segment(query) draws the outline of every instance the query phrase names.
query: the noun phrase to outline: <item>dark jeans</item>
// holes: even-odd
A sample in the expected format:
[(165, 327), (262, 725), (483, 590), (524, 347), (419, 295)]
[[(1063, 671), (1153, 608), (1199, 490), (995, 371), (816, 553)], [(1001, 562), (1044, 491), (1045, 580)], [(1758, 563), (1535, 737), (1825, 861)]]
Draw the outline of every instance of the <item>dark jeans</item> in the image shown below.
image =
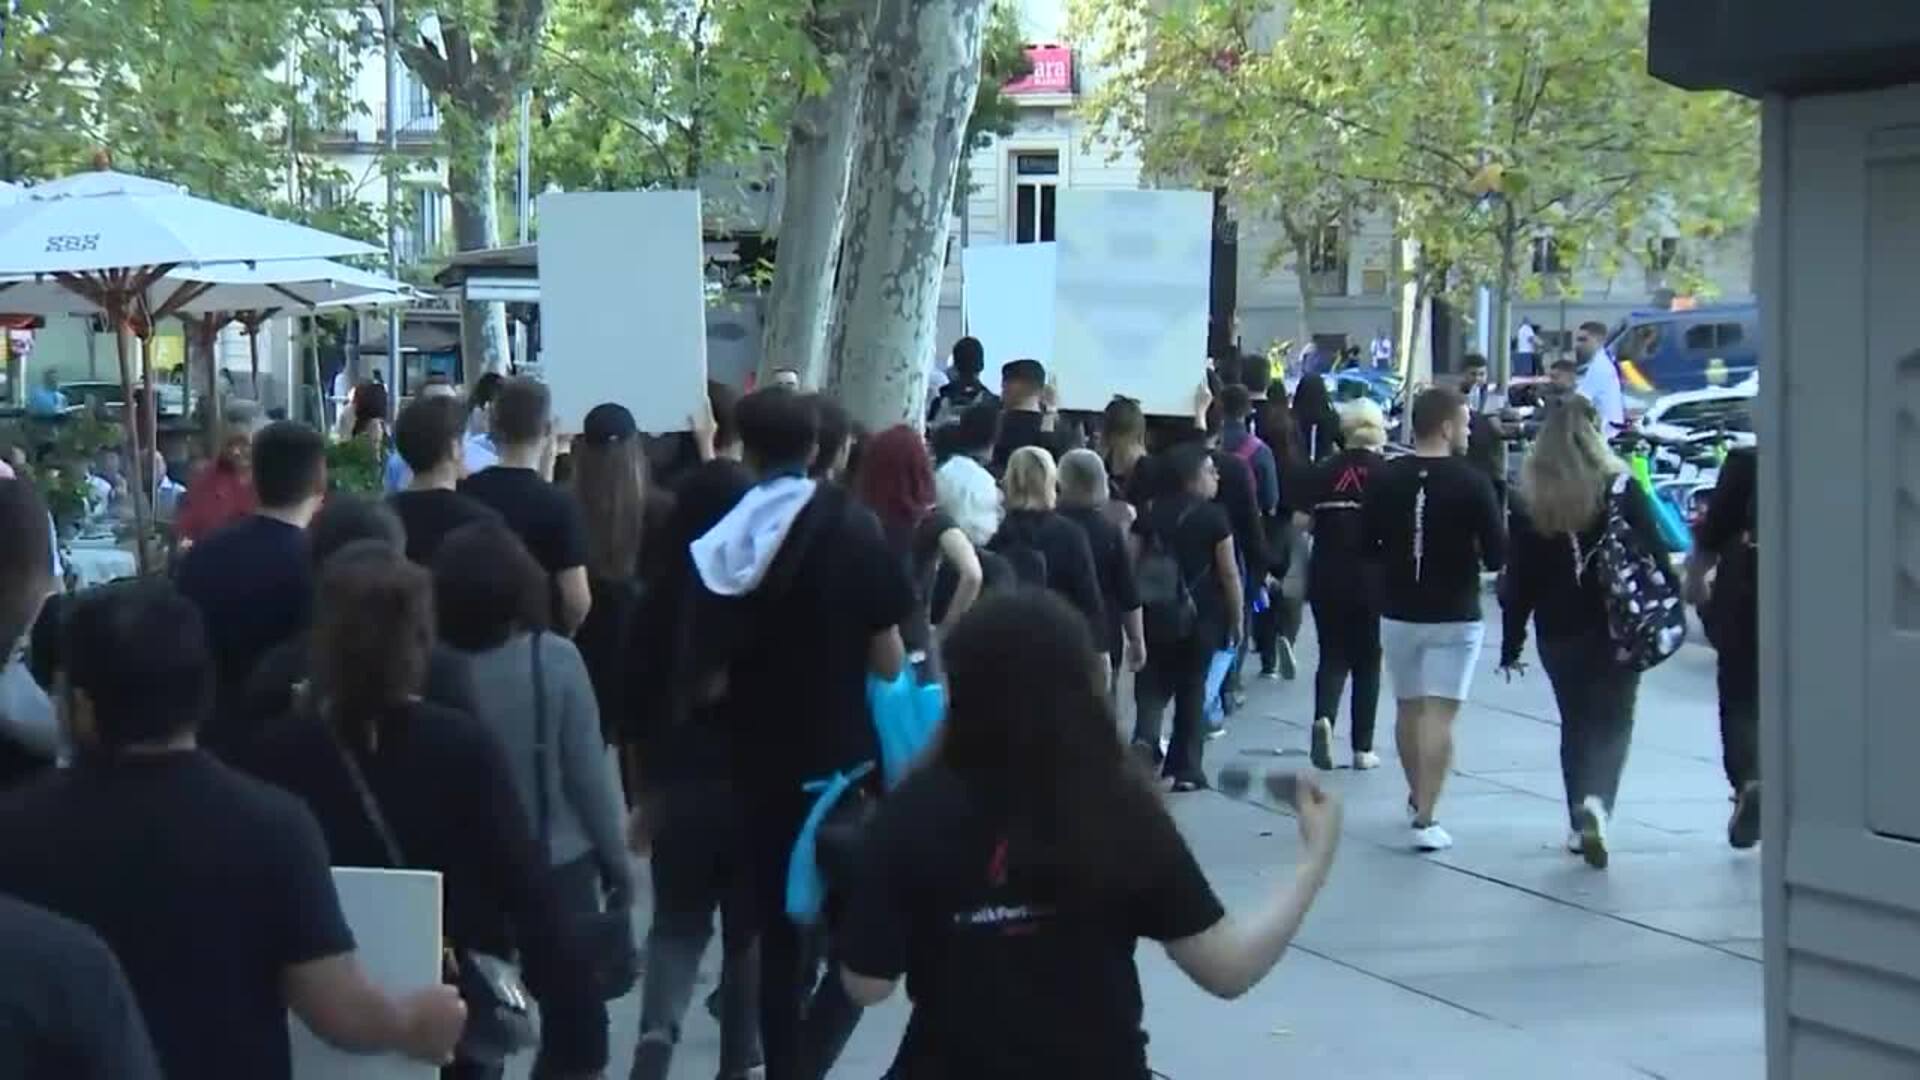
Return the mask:
[(1355, 752), (1371, 751), (1381, 687), (1382, 654), (1379, 613), (1348, 600), (1318, 599), (1312, 605), (1320, 657), (1315, 679), (1315, 719), (1337, 720), (1341, 696), (1350, 675), (1352, 680), (1351, 715), (1351, 746)]
[[(1204, 644), (1215, 637), (1201, 632), (1182, 642), (1149, 646), (1146, 664), (1135, 678), (1136, 724), (1133, 741), (1155, 763), (1162, 763), (1164, 774), (1177, 780), (1203, 780), (1202, 759), (1205, 741), (1205, 684), (1212, 651)], [(1173, 724), (1169, 750), (1162, 761), (1160, 746), (1165, 708), (1170, 700), (1173, 705)]]
[[(786, 887), (792, 850), (813, 798), (797, 791), (792, 796), (762, 796), (747, 811), (747, 832), (752, 874), (754, 921), (759, 934), (760, 1024), (767, 1080), (821, 1080), (831, 1068), (860, 1020), (861, 1010), (848, 998), (819, 930), (802, 931), (785, 912)], [(822, 864), (831, 890), (834, 875)]]
[(690, 781), (666, 788), (647, 804), (654, 836), (651, 857), (654, 909), (647, 940), (640, 1023), (640, 1046), (631, 1072), (632, 1080), (665, 1080), (704, 954), (711, 939), (713, 915), (719, 912), (723, 945), (720, 993), (720, 1077), (732, 1077), (760, 1064), (757, 1018), (758, 978), (750, 886), (738, 803), (729, 785), (715, 781)]
[(1756, 652), (1739, 649), (1730, 649), (1719, 652), (1717, 678), (1724, 767), (1730, 785), (1737, 794), (1749, 783), (1762, 779), (1759, 740), (1759, 721), (1758, 662)]
[(1630, 745), (1640, 674), (1617, 664), (1612, 657), (1612, 643), (1604, 632), (1567, 638), (1541, 638), (1537, 649), (1553, 690), (1561, 721), (1560, 757), (1571, 826), (1577, 828), (1576, 811), (1587, 796), (1597, 796), (1611, 816)]

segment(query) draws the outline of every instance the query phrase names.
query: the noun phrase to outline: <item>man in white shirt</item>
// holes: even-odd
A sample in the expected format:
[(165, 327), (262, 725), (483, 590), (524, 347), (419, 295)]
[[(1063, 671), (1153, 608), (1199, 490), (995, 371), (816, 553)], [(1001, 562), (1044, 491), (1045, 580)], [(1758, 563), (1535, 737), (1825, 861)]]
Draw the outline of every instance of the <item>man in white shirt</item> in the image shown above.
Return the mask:
[(1392, 366), (1394, 349), (1393, 342), (1384, 329), (1377, 329), (1370, 347), (1370, 358), (1375, 369), (1386, 369)]
[(1579, 374), (1577, 390), (1595, 406), (1609, 436), (1626, 426), (1624, 396), (1616, 363), (1603, 346), (1607, 333), (1605, 325), (1594, 321), (1582, 323), (1575, 335), (1575, 353)]
[(1529, 376), (1539, 374), (1538, 360), (1539, 350), (1539, 339), (1537, 330), (1529, 320), (1523, 318), (1515, 334), (1513, 374), (1517, 376)]

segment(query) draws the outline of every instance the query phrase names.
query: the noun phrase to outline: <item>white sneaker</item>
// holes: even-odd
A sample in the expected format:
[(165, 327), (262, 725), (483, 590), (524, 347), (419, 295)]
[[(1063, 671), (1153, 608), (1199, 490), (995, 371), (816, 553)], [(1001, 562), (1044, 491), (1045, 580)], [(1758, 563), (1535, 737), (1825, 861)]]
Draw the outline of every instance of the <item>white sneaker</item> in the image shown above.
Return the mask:
[(1423, 827), (1416, 826), (1414, 832), (1414, 845), (1416, 850), (1425, 853), (1431, 853), (1449, 850), (1453, 845), (1453, 839), (1442, 827), (1435, 823)]
[(1583, 801), (1577, 816), (1580, 823), (1579, 835), (1581, 843), (1580, 851), (1588, 865), (1596, 869), (1605, 869), (1609, 861), (1607, 842), (1607, 813), (1603, 804), (1596, 796), (1588, 796)]
[(1332, 751), (1332, 725), (1328, 719), (1320, 718), (1313, 722), (1311, 734), (1310, 759), (1315, 768), (1324, 771), (1331, 771), (1334, 766)]
[(1583, 853), (1584, 843), (1582, 834), (1577, 828), (1569, 832), (1566, 842), (1566, 849), (1569, 853), (1578, 855)]
[(1377, 753), (1370, 751), (1355, 752), (1353, 757), (1352, 768), (1357, 771), (1367, 771), (1379, 768), (1381, 764), (1381, 760)]

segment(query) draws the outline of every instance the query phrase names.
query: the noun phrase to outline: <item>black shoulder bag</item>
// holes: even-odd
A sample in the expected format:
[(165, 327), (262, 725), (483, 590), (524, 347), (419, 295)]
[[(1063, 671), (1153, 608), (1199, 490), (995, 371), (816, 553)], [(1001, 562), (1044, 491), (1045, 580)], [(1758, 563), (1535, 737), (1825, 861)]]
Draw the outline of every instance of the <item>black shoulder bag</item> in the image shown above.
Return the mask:
[[(446, 962), (447, 972), (467, 1007), (468, 1017), (455, 1053), (456, 1060), (482, 1066), (502, 1066), (510, 1057), (537, 1046), (538, 1036), (531, 1009), (532, 1000), (515, 965), (503, 958), (471, 949), (449, 948)], [(381, 841), (393, 869), (409, 868), (404, 855), (379, 806), (378, 801), (350, 749), (336, 737), (334, 743), (366, 816)]]
[[(586, 963), (588, 983), (604, 1002), (618, 999), (632, 990), (639, 977), (639, 956), (633, 933), (630, 909), (622, 908), (611, 910), (563, 911), (562, 918), (579, 951), (578, 959)], [(551, 858), (548, 840), (549, 797), (547, 778), (547, 761), (550, 751), (541, 633), (536, 632), (531, 639), (531, 662), (535, 707), (534, 773), (536, 792), (536, 828), (542, 861), (551, 874)]]

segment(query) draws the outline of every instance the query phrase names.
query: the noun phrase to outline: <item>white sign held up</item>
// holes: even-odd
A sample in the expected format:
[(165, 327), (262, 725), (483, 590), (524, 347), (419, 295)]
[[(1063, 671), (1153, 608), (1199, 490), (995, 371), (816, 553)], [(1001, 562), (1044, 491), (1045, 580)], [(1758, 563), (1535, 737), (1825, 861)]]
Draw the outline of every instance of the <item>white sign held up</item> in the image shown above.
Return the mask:
[(1205, 376), (1210, 301), (1212, 198), (1207, 192), (1135, 190), (1064, 190), (1059, 193), (1053, 372), (1064, 409), (1099, 411), (1116, 393), (1136, 398), (1149, 415), (1191, 415), (1195, 390)]
[(562, 431), (577, 432), (588, 410), (609, 401), (627, 406), (641, 430), (654, 433), (685, 430), (706, 393), (706, 311), (701, 203), (698, 191), (555, 193), (541, 196), (539, 211), (543, 375), (552, 392), (556, 424)]

